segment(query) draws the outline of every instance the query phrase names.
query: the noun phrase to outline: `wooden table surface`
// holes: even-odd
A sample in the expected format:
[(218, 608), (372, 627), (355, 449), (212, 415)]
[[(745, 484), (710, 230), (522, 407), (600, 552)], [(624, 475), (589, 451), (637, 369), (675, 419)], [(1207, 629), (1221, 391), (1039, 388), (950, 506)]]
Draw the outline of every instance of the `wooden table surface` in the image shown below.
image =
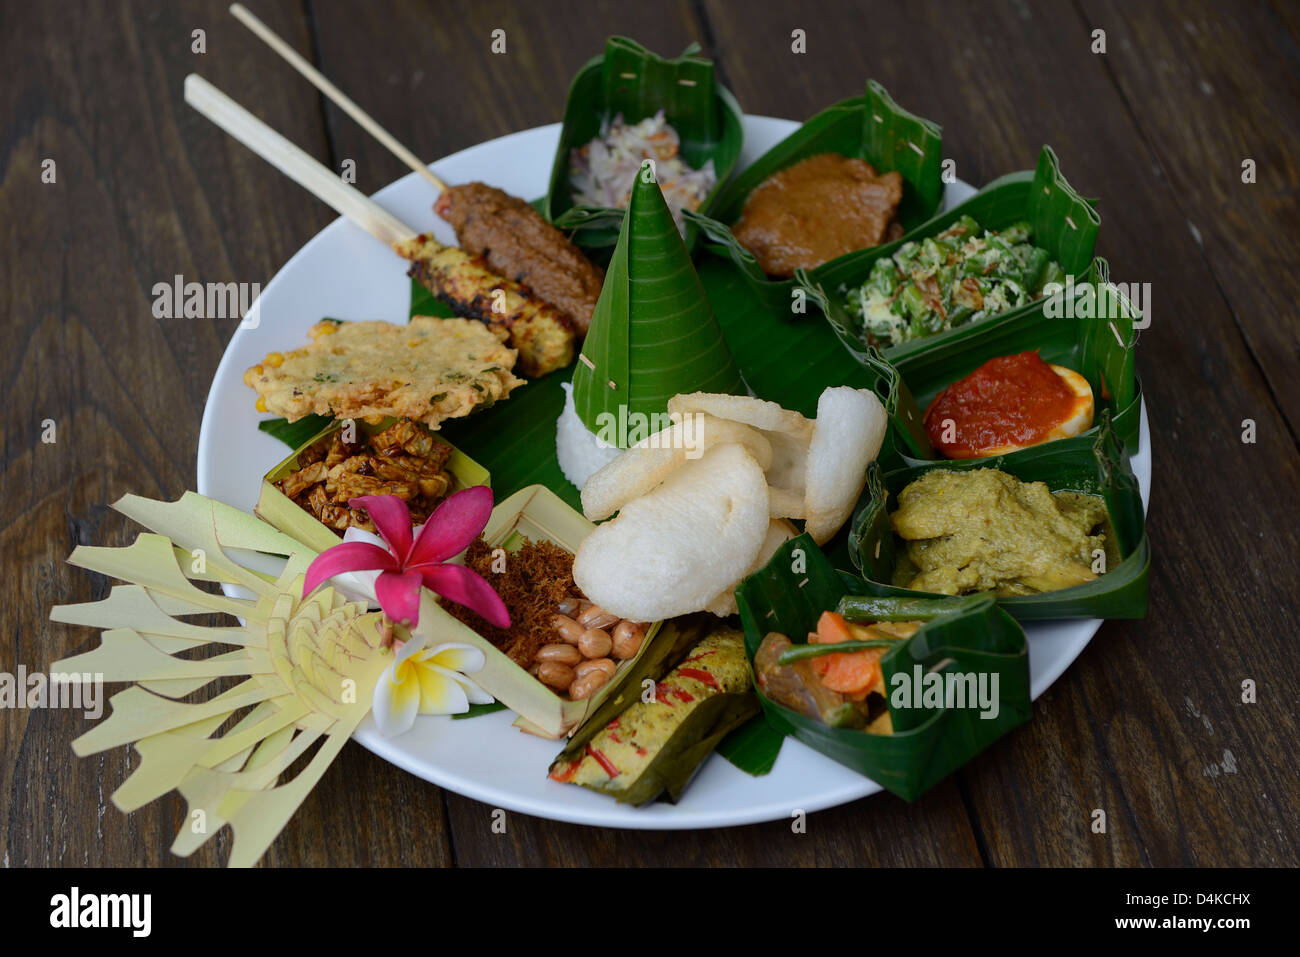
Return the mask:
[[(761, 4), (701, 0), (643, 4), (254, 0), (253, 9), (419, 155), (431, 159), (512, 131), (558, 120), (572, 74), (616, 32), (670, 55), (697, 39), (747, 112), (801, 119), (879, 79), (904, 106), (941, 123), (957, 175), (976, 184), (1029, 165), (1049, 142), (1080, 193), (1100, 197), (1100, 246), (1117, 280), (1152, 284), (1151, 325), (1141, 336), (1139, 360), (1153, 436), (1151, 609), (1145, 622), (1110, 622), (1034, 708), (1034, 718), (911, 806), (887, 794), (812, 815), (800, 835), (786, 822), (701, 832), (620, 832), (511, 816), (505, 835), (492, 833), (489, 807), (437, 788), (350, 744), (263, 859), (267, 865), (1296, 865), (1300, 858), (1296, 636), (1300, 574), (1300, 334), (1300, 214), (1300, 7), (1292, 2), (855, 3)], [(76, 544), (127, 544), (135, 530), (105, 505), (128, 491), (170, 500), (194, 485), (199, 424), (211, 378), (237, 321), (154, 319), (151, 287), (172, 278), (266, 283), (334, 214), (183, 104), (182, 77), (196, 70), (334, 169), (355, 159), (358, 186), (371, 193), (407, 171), (227, 14), (224, 3), (7, 3), (0, 7), (2, 162), (4, 340), (0, 550), (4, 630), (0, 672), (36, 671), (99, 640), (90, 630), (49, 623), (50, 605), (102, 598), (109, 583), (63, 564)], [(78, 711), (0, 709), (0, 857), (5, 865), (181, 865), (167, 850), (185, 812), (174, 793), (126, 817), (107, 800), (136, 760), (128, 748), (76, 760), (68, 743), (89, 725)], [(230, 850), (227, 831), (190, 860), (215, 866)], [(491, 31), (506, 30), (507, 54), (490, 53)], [(791, 53), (792, 30), (806, 30), (807, 54)], [(1090, 828), (1097, 807), (1108, 813), (1105, 835)], [(43, 160), (55, 159), (56, 183), (42, 183)], [(191, 51), (195, 29), (205, 30), (206, 53)], [(1256, 684), (1257, 702), (1242, 702), (1244, 680)]]

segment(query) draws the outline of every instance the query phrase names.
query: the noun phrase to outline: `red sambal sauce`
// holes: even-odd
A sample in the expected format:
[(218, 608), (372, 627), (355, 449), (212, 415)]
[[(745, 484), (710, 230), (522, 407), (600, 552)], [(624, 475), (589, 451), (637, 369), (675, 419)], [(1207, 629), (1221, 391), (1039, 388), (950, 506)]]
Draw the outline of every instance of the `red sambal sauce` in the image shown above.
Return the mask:
[(933, 446), (948, 458), (973, 458), (988, 450), (1011, 446), (1025, 446), (1044, 442), (1052, 430), (1071, 417), (1076, 397), (1063, 379), (1034, 350), (991, 359), (964, 378), (948, 386), (931, 403), (924, 416), (925, 428)]

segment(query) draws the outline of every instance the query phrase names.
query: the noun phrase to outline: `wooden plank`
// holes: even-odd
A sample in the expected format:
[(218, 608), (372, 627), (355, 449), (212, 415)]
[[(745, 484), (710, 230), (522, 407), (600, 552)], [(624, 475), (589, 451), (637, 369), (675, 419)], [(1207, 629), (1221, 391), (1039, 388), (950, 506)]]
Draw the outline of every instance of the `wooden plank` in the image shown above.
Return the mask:
[[(342, 4), (313, 4), (312, 9), (320, 69), (405, 146), (427, 162), (491, 138), (560, 120), (571, 79), (585, 62), (602, 52), (607, 35), (631, 35), (659, 54), (675, 56), (690, 42), (702, 39), (702, 30), (686, 0), (660, 4), (629, 4), (606, 0), (561, 12), (551, 5), (459, 0), (434, 6), (382, 0), (367, 5), (364, 17)], [(327, 108), (336, 161), (356, 160), (358, 185), (369, 193), (407, 173), (406, 167), (385, 150), (332, 103)], [(270, 77), (281, 88), (307, 102), (311, 86), (283, 65)], [(552, 155), (519, 157), (520, 162), (550, 167)], [(492, 53), (494, 30), (504, 30), (505, 53)]]
[[(1031, 164), (1041, 142), (1054, 144), (1074, 185), (1102, 199), (1102, 247), (1119, 279), (1153, 281), (1156, 305), (1139, 354), (1155, 431), (1156, 481), (1149, 529), (1156, 547), (1151, 614), (1144, 623), (1110, 623), (1037, 707), (1036, 718), (911, 808), (885, 796), (814, 815), (798, 843), (787, 822), (699, 834), (608, 832), (511, 816), (506, 838), (491, 834), (485, 805), (447, 795), (459, 863), (978, 863), (981, 842), (991, 864), (1296, 864), (1300, 824), (1294, 755), (1296, 663), (1288, 638), (1298, 599), (1277, 582), (1297, 581), (1296, 510), (1259, 507), (1297, 501), (1300, 466), (1277, 396), (1293, 422), (1294, 340), (1294, 286), (1250, 291), (1250, 277), (1287, 271), (1290, 236), (1231, 249), (1246, 214), (1216, 206), (1223, 196), (1194, 177), (1206, 150), (1163, 129), (1199, 107), (1207, 136), (1259, 138), (1265, 110), (1283, 119), (1269, 142), (1295, 144), (1295, 119), (1270, 98), (1293, 90), (1259, 31), (1296, 34), (1294, 11), (1280, 4), (1232, 14), (1257, 45), (1213, 51), (1176, 33), (1180, 18), (1088, 5), (1082, 15), (989, 5), (967, 12), (950, 5), (873, 9), (868, 30), (858, 4), (829, 3), (812, 15), (710, 4), (624, 7), (608, 3), (577, 15), (475, 3), (421, 10), (310, 8), (325, 70), (414, 150), (430, 159), (486, 138), (558, 118), (570, 75), (616, 30), (673, 53), (691, 39), (718, 39), (721, 72), (750, 112), (802, 117), (860, 90), (869, 70), (906, 106), (940, 121), (959, 175), (976, 182)], [(12, 123), (0, 199), (8, 253), (1, 268), (16, 333), (0, 358), (6, 384), (3, 548), (13, 624), (0, 670), (33, 669), (91, 643), (89, 632), (46, 623), (50, 604), (101, 597), (107, 583), (60, 564), (74, 543), (122, 544), (129, 530), (101, 505), (127, 490), (171, 496), (190, 486), (198, 422), (212, 372), (236, 320), (153, 320), (151, 286), (170, 277), (264, 282), (331, 214), (182, 106), (179, 80), (195, 68), (309, 150), (329, 156), (316, 95), (220, 9), (173, 3), (146, 22), (140, 11), (86, 9), (74, 20), (34, 6), (6, 12), (0, 47), (15, 79), (0, 94)], [(124, 818), (106, 800), (132, 764), (127, 751), (76, 762), (67, 744), (88, 722), (68, 711), (0, 711), (0, 859), (10, 864), (163, 864), (184, 806), (172, 797)], [(266, 858), (268, 863), (445, 863), (451, 860), (437, 790), (350, 746)], [(405, 170), (332, 112), (333, 162), (356, 158), (361, 186), (373, 191)], [(1173, 56), (1217, 63), (1231, 89), (1259, 93), (1237, 115), (1158, 64)], [(303, 51), (313, 46), (297, 5), (259, 3), (256, 12)], [(1270, 179), (1262, 161), (1253, 212), (1280, 217), (1294, 178)], [(1109, 60), (1088, 53), (1092, 16), (1108, 20)], [(421, 834), (393, 827), (391, 807), (422, 807)], [(787, 52), (793, 27), (808, 29), (808, 60)], [(36, 187), (45, 157), (58, 161), (58, 184)], [(492, 59), (489, 31), (507, 29), (508, 54)], [(208, 54), (189, 53), (190, 30), (207, 29)], [(1241, 682), (1258, 682), (1259, 704), (1241, 703)], [(1107, 811), (1107, 834), (1089, 830), (1094, 808)], [(58, 442), (39, 442), (44, 419), (56, 421)], [(218, 863), (223, 837), (193, 860)], [(1254, 445), (1239, 441), (1245, 418), (1258, 426)], [(1220, 23), (1200, 7), (1180, 17)], [(1205, 251), (1190, 236), (1187, 219), (1197, 222)]]
[[(1236, 324), (1286, 416), (1294, 438), (1300, 428), (1300, 276), (1291, 265), (1300, 260), (1300, 165), (1300, 123), (1296, 123), (1296, 103), (1300, 101), (1300, 76), (1295, 67), (1297, 35), (1267, 4), (1164, 3), (1135, 5), (1102, 0), (1085, 0), (1083, 7), (1090, 24), (1108, 27), (1109, 51), (1104, 63), (1124, 98), (1127, 110), (1137, 113), (1145, 147), (1156, 156), (1160, 176), (1167, 180), (1199, 252), (1194, 268), (1209, 272), (1231, 305)], [(1255, 182), (1243, 183), (1243, 163), (1253, 161)], [(1295, 17), (1293, 6), (1281, 5), (1285, 16)]]
[[(152, 312), (155, 282), (264, 282), (334, 215), (183, 104), (183, 76), (197, 70), (309, 150), (325, 155), (323, 117), (283, 86), (264, 82), (279, 64), (218, 5), (183, 3), (85, 7), (72, 16), (48, 4), (6, 8), (0, 46), (10, 78), (0, 93), (0, 113), (7, 117), (5, 177), (0, 192), (4, 249), (0, 271), (10, 316), (8, 347), (0, 352), (4, 407), (0, 548), (5, 557), (7, 630), (0, 671), (44, 671), (58, 657), (94, 646), (91, 631), (47, 622), (51, 605), (102, 598), (108, 582), (63, 564), (75, 544), (126, 544), (136, 531), (103, 505), (129, 492), (171, 499), (192, 486), (199, 423), (212, 375), (238, 319), (157, 319)], [(173, 795), (126, 817), (108, 799), (139, 760), (126, 748), (78, 761), (69, 743), (91, 724), (78, 711), (2, 709), (0, 724), (0, 858), (6, 866), (175, 864), (167, 849), (183, 821), (184, 804)], [(442, 818), (423, 783), (350, 746), (267, 857), (271, 863), (438, 862), (448, 848)], [(309, 33), (298, 3), (259, 3), (259, 12), (276, 30), (305, 44)], [(400, 835), (389, 825), (391, 808), (419, 802), (433, 807), (416, 834)], [(224, 861), (228, 836), (222, 835), (192, 860), (209, 866)], [(55, 160), (56, 183), (41, 184), (42, 160)], [(192, 30), (205, 30), (206, 53), (192, 53)], [(55, 443), (41, 442), (44, 420), (54, 422)], [(360, 778), (376, 786), (388, 801), (354, 785)]]

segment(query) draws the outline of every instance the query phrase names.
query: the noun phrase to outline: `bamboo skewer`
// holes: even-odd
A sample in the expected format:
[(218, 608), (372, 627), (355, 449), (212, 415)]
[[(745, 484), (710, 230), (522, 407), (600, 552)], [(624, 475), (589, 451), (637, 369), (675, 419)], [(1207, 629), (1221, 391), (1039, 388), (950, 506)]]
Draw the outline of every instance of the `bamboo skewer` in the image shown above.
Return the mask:
[(260, 120), (197, 74), (190, 74), (185, 78), (184, 89), (186, 102), (238, 141), (348, 219), (388, 245), (415, 236), (417, 232), (358, 190), (342, 181), (339, 176)]
[(395, 138), (257, 17), (241, 4), (235, 3), (230, 8), (231, 13), (383, 145), (411, 169), (424, 177), (441, 192), (447, 189), (446, 184), (434, 174), (408, 149)]
[[(491, 271), (486, 264), (458, 247), (446, 246), (416, 231), (335, 174), (195, 73), (185, 77), (185, 101), (224, 131), (351, 221), (391, 247), (397, 255), (414, 262), (410, 273), (462, 317), (482, 320), (487, 326), (504, 331), (519, 357), (519, 368), (525, 376), (536, 377), (566, 366), (574, 356), (574, 324), (551, 304), (537, 297), (528, 287)], [(482, 302), (492, 301), (491, 314), (484, 313)], [(498, 313), (498, 295), (504, 308)]]

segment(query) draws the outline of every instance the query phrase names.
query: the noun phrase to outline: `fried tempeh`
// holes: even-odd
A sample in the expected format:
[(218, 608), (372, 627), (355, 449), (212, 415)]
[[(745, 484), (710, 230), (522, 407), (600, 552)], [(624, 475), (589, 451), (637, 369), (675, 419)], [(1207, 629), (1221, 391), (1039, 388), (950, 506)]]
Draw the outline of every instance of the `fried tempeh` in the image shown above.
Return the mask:
[(328, 527), (341, 531), (353, 525), (374, 532), (374, 527), (366, 512), (349, 508), (348, 499), (364, 495), (391, 494), (407, 502), (414, 522), (420, 525), (452, 490), (455, 482), (446, 467), (452, 451), (450, 446), (433, 438), (428, 432), (406, 419), (372, 435), (358, 435), (355, 443), (346, 443), (342, 429), (298, 453), (299, 469), (275, 482), (281, 491)]

